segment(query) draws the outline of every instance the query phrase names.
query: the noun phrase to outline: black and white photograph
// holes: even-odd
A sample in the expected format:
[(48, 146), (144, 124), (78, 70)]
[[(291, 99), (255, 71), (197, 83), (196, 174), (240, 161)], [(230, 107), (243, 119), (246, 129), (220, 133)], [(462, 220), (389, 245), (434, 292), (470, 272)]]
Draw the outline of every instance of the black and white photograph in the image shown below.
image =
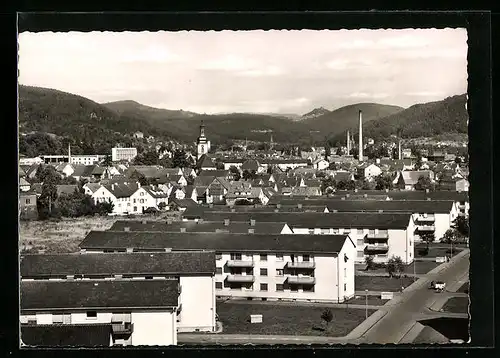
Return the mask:
[(453, 344), (470, 342), (469, 241), (468, 31), (464, 28), (373, 29), (307, 30), (18, 32), (18, 139), (20, 348), (118, 347), (350, 344)]

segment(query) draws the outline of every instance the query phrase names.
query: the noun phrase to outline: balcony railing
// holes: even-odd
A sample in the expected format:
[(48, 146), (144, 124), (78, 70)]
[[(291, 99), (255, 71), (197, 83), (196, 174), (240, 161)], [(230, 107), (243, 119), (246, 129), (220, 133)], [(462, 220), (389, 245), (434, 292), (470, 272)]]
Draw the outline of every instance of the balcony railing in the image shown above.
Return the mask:
[(115, 334), (132, 334), (133, 332), (133, 323), (127, 322), (124, 322), (120, 323), (112, 323), (112, 332)]
[(315, 262), (311, 261), (303, 261), (301, 262), (287, 262), (286, 267), (292, 269), (315, 269)]
[(252, 260), (230, 260), (228, 261), (227, 262), (227, 266), (230, 267), (246, 268), (250, 268), (254, 266), (254, 261)]
[(366, 235), (366, 239), (388, 239), (389, 237), (388, 233), (387, 232), (385, 233), (376, 233), (378, 234), (373, 233), (369, 233)]
[(299, 284), (314, 285), (315, 283), (315, 277), (303, 276), (287, 276), (287, 282), (290, 284)]
[(389, 245), (385, 244), (369, 244), (365, 247), (365, 251), (376, 252), (387, 252), (389, 249)]
[(227, 282), (232, 282), (249, 283), (254, 282), (255, 278), (253, 275), (231, 275), (227, 276)]
[(435, 226), (433, 225), (419, 225), (417, 228), (418, 231), (435, 231)]

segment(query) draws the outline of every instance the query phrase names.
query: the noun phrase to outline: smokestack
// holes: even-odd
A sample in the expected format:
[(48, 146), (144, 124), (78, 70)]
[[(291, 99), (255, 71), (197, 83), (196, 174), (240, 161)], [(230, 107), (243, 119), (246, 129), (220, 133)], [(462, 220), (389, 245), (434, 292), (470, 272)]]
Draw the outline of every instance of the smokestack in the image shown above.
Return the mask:
[(68, 144), (68, 163), (71, 164), (71, 144)]
[(350, 155), (351, 146), (350, 139), (350, 133), (348, 129), (347, 134), (347, 155)]
[(401, 160), (402, 160), (402, 153), (401, 144), (401, 140), (399, 140), (398, 147), (398, 159)]
[(363, 161), (363, 139), (362, 128), (363, 124), (362, 119), (362, 112), (363, 111), (359, 110), (359, 136), (358, 145), (359, 149), (358, 158), (359, 161)]

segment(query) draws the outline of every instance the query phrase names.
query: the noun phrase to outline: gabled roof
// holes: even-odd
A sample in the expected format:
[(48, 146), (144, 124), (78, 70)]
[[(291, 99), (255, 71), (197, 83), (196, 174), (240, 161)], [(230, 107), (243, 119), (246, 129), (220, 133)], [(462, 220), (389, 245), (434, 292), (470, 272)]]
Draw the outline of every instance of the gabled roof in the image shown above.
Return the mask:
[(19, 165), (18, 168), (18, 173), (20, 177), (22, 177), (26, 176), (26, 173), (23, 167), (24, 166)]
[(260, 166), (258, 161), (253, 159), (248, 159), (242, 164), (241, 169), (243, 170), (256, 171), (259, 169), (259, 165)]
[(184, 189), (186, 197), (190, 198), (193, 193), (194, 189), (195, 190), (197, 189), (192, 185), (188, 185), (184, 187)]
[(101, 186), (101, 184), (99, 183), (86, 183), (84, 186), (89, 189), (92, 193), (96, 192)]
[(182, 233), (142, 232), (91, 231), (80, 245), (81, 249), (114, 249), (135, 248), (144, 250), (170, 248), (174, 250), (213, 250), (217, 252), (284, 252), (319, 253), (332, 254), (339, 253), (349, 235), (303, 235), (297, 234), (291, 235), (273, 234), (213, 233), (194, 233), (190, 232)]
[(20, 298), (21, 312), (29, 310), (37, 311), (50, 310), (76, 310), (125, 308), (130, 309), (138, 308), (147, 309), (174, 307), (178, 307), (178, 280), (116, 280), (104, 281), (68, 280), (60, 281), (36, 280), (34, 281), (20, 281)]
[(426, 177), (432, 179), (434, 178), (434, 174), (432, 171), (428, 170), (422, 170), (420, 171), (402, 171), (401, 174), (404, 181), (406, 185), (415, 185), (418, 181), (418, 180), (421, 176)]
[(109, 191), (117, 198), (125, 198), (129, 197), (137, 191), (140, 186), (135, 182), (120, 182), (122, 183), (117, 183), (105, 185), (105, 188)]
[(78, 190), (78, 185), (57, 185), (57, 194), (58, 196), (62, 194), (70, 195), (74, 193), (75, 190)]
[(22, 177), (20, 178), (19, 179), (19, 186), (31, 186), (31, 184)]
[(339, 212), (376, 212), (380, 210), (384, 212), (399, 212), (422, 213), (441, 213), (448, 214), (451, 212), (454, 202), (452, 201), (428, 201), (424, 200), (418, 201), (411, 201), (391, 200), (387, 201), (381, 200), (336, 200), (326, 205), (331, 213), (335, 210)]
[(157, 189), (151, 186), (142, 186), (143, 189), (150, 195), (155, 199), (168, 198), (168, 194), (163, 191), (159, 189)]
[(174, 198), (173, 197), (172, 202), (176, 203), (179, 207), (183, 208), (187, 208), (196, 207), (199, 205), (195, 201), (190, 198), (180, 199)]
[(196, 187), (207, 187), (214, 182), (215, 178), (216, 177), (208, 176), (197, 176), (194, 180), (194, 181), (193, 185)]
[(165, 252), (152, 254), (144, 253), (109, 253), (105, 255), (80, 254), (24, 255), (20, 261), (20, 274), (23, 279), (41, 277), (59, 277), (64, 278), (68, 275), (83, 275), (89, 278), (95, 275), (102, 276), (102, 275), (111, 276), (119, 274), (140, 276), (145, 274), (150, 275), (215, 274), (215, 253), (207, 251), (187, 251), (185, 252)]
[(217, 177), (216, 180), (219, 183), (225, 188), (223, 189), (229, 190), (230, 186), (231, 188), (231, 183), (226, 179), (221, 177)]
[(202, 176), (217, 177), (225, 178), (230, 174), (229, 170), (201, 170), (198, 175), (198, 176)]
[(77, 165), (72, 165), (74, 171), (71, 175), (71, 176), (76, 177), (91, 177), (93, 174), (93, 172), (96, 167), (96, 165), (83, 165), (75, 164)]
[(199, 159), (196, 164), (196, 167), (201, 169), (204, 168), (214, 168), (216, 167), (214, 163), (210, 157), (205, 154), (203, 154)]
[(30, 325), (21, 325), (21, 340), (25, 345), (33, 347), (50, 347), (55, 348), (66, 347), (70, 348), (77, 347), (109, 347), (112, 331), (112, 324), (99, 324), (80, 324), (76, 325), (70, 324)]

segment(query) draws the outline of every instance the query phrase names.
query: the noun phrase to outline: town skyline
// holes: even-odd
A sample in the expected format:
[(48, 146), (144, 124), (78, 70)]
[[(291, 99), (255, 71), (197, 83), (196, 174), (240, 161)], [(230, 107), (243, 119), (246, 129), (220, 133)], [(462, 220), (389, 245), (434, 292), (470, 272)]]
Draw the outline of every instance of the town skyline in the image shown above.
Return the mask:
[(330, 110), (357, 103), (376, 103), (400, 106), (406, 108), (416, 104), (440, 100), (467, 92), (467, 34), (465, 29), (408, 29), (402, 30), (276, 31), (254, 31), (123, 33), (100, 32), (80, 33), (19, 33), (19, 84), (50, 88), (79, 95), (100, 103), (129, 100), (151, 107), (211, 114), (246, 112), (255, 113), (304, 114), (320, 106)]

